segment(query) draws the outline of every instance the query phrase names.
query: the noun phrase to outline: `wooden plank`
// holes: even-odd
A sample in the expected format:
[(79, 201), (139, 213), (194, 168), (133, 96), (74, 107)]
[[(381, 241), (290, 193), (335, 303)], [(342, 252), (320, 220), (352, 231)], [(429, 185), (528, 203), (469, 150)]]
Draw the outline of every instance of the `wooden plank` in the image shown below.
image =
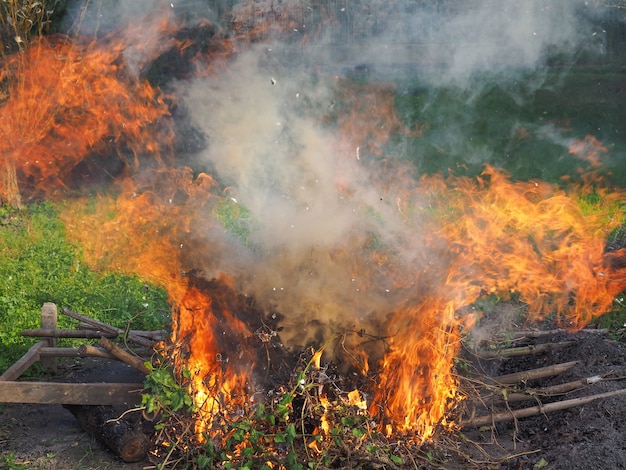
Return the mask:
[(128, 405), (133, 406), (141, 403), (141, 396), (143, 389), (143, 384), (139, 383), (62, 383), (40, 382), (20, 382), (6, 381), (0, 383), (0, 402), (11, 403), (63, 404), (88, 405)]
[(40, 359), (40, 349), (48, 345), (46, 341), (40, 341), (31, 347), (25, 354), (0, 376), (0, 382), (16, 380), (19, 376), (35, 362)]

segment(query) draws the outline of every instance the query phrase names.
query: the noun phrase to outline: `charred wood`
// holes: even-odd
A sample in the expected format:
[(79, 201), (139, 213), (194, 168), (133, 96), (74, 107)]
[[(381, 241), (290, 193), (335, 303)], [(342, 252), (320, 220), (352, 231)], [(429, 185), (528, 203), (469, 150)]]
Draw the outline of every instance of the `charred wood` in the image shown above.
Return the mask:
[(73, 414), (84, 430), (98, 439), (125, 462), (139, 462), (145, 459), (149, 449), (150, 437), (143, 431), (141, 418), (133, 422), (122, 416), (112, 406), (90, 405), (62, 405)]

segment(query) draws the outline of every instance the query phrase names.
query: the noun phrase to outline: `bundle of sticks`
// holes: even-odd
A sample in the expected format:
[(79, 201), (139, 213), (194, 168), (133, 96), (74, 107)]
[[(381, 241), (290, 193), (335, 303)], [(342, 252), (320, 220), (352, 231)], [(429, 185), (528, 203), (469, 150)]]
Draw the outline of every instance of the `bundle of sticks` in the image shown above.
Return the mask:
[[(548, 413), (584, 405), (597, 400), (626, 395), (626, 388), (553, 401), (555, 397), (563, 397), (570, 393), (610, 380), (622, 380), (626, 377), (613, 377), (611, 372), (600, 373), (549, 386), (537, 387), (528, 386), (533, 381), (557, 376), (571, 369), (580, 362), (575, 360), (498, 376), (492, 376), (477, 374), (472, 378), (464, 377), (469, 399), (464, 408), (464, 417), (460, 423), (463, 428), (474, 427), (491, 426), (495, 424)], [(515, 347), (499, 347), (473, 350), (472, 354), (479, 360), (503, 359), (540, 354), (574, 345), (576, 340), (570, 340)], [(534, 338), (560, 333), (562, 331), (541, 331), (539, 332), (521, 332), (516, 334), (516, 338)], [(606, 334), (608, 330), (583, 330), (587, 334)], [(524, 402), (535, 402), (532, 406), (522, 407)]]

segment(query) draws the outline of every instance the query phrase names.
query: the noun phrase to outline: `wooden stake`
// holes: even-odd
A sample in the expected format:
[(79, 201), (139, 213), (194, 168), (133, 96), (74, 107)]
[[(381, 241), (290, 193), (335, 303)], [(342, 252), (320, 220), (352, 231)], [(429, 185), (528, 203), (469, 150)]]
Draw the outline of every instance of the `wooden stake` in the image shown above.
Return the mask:
[(541, 405), (515, 410), (506, 411), (484, 416), (475, 417), (465, 422), (460, 423), (462, 427), (477, 426), (481, 426), (498, 423), (499, 422), (512, 421), (516, 419), (534, 416), (560, 410), (562, 410), (586, 404), (596, 400), (617, 396), (626, 395), (626, 389), (621, 389), (615, 391), (607, 392), (594, 395)]
[[(43, 304), (41, 311), (41, 328), (45, 330), (56, 330), (57, 327), (58, 313), (56, 304), (49, 302)], [(57, 369), (57, 362), (56, 357), (42, 357), (41, 362), (44, 368), (50, 372), (56, 373)], [(50, 337), (46, 339), (47, 347), (54, 348), (57, 346), (57, 341), (56, 337)]]

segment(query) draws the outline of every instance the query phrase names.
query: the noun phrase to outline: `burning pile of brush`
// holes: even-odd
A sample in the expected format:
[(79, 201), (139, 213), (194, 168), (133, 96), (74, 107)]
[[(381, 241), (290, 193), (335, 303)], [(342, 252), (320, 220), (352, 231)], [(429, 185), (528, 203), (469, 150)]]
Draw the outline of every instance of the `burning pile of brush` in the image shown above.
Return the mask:
[[(605, 252), (606, 236), (623, 221), (622, 190), (607, 190), (591, 173), (576, 184), (560, 186), (541, 181), (513, 181), (505, 171), (487, 165), (479, 176), (421, 175), (409, 159), (387, 153), (388, 143), (396, 137), (419, 139), (430, 123), (406, 124), (394, 108), (395, 86), (343, 77), (309, 60), (319, 60), (317, 47), (309, 57), (306, 44), (321, 36), (343, 10), (325, 11), (328, 2), (313, 2), (309, 10), (296, 1), (265, 11), (257, 1), (232, 9), (230, 31), (207, 19), (186, 22), (170, 2), (130, 26), (94, 35), (41, 37), (19, 53), (3, 58), (4, 97), (0, 129), (3, 134), (3, 201), (39, 198), (61, 201), (69, 239), (82, 245), (87, 262), (96, 269), (133, 273), (167, 288), (173, 308), (171, 338), (161, 345), (158, 371), (173, 371), (175, 386), (161, 372), (150, 377), (147, 413), (160, 411), (163, 422), (158, 437), (158, 453), (166, 460), (192, 458), (198, 467), (302, 468), (302, 461), (324, 466), (339, 465), (343, 455), (358, 451), (392, 467), (402, 460), (392, 440), (409, 447), (434, 438), (438, 430), (455, 429), (455, 408), (463, 399), (454, 365), (465, 333), (480, 319), (480, 312), (468, 307), (490, 294), (524, 303), (526, 320), (537, 321), (551, 313), (560, 326), (577, 330), (608, 309), (626, 284), (622, 250)], [(589, 135), (577, 140), (571, 151), (594, 170), (605, 146)], [(288, 47), (268, 40), (275, 27), (292, 41)], [(91, 17), (87, 8), (83, 26), (86, 30)]]

